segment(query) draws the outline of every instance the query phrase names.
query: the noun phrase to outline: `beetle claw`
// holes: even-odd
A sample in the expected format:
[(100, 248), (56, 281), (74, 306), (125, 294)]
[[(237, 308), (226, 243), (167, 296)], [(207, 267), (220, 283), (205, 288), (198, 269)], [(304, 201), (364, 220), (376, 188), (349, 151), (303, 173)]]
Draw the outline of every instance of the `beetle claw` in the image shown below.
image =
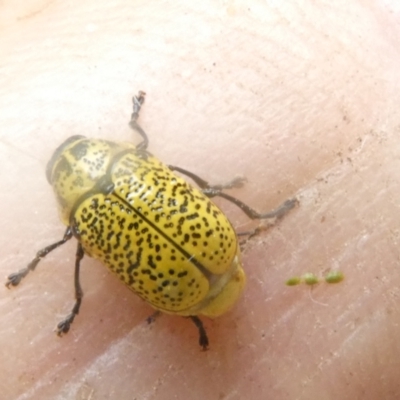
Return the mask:
[(22, 279), (26, 274), (22, 273), (26, 271), (23, 270), (18, 272), (10, 274), (7, 279), (8, 279), (5, 285), (8, 288), (10, 288), (10, 286), (16, 286), (20, 283)]
[(70, 313), (72, 314), (68, 315), (65, 319), (58, 323), (56, 330), (57, 335), (61, 337), (64, 334), (68, 333), (68, 332), (70, 329), (70, 327), (74, 319), (75, 315), (75, 314)]

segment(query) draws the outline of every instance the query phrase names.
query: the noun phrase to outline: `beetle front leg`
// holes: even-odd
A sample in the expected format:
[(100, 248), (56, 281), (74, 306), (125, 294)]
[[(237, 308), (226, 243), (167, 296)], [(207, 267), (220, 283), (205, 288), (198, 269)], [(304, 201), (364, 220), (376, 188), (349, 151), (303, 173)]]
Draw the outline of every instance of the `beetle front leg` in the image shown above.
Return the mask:
[(11, 286), (17, 286), (21, 281), (30, 271), (34, 271), (36, 267), (42, 258), (46, 257), (50, 252), (62, 245), (72, 238), (72, 231), (70, 227), (68, 227), (64, 235), (63, 239), (44, 248), (38, 251), (34, 259), (29, 263), (27, 267), (24, 268), (17, 272), (10, 274), (6, 283), (5, 284), (8, 289)]
[(79, 279), (80, 269), (80, 262), (84, 256), (84, 252), (81, 244), (78, 243), (76, 254), (75, 267), (74, 277), (75, 297), (76, 301), (69, 315), (57, 325), (57, 330), (56, 328), (57, 335), (61, 336), (69, 331), (70, 326), (73, 322), (76, 315), (78, 315), (82, 301), (83, 296), (83, 292), (80, 283)]

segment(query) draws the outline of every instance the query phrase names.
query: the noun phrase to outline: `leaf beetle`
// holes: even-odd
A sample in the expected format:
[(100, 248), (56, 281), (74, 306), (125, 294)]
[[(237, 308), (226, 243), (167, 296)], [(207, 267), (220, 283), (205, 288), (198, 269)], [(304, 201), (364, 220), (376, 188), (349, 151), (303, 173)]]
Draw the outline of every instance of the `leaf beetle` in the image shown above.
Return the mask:
[[(98, 259), (126, 285), (156, 310), (155, 315), (160, 312), (188, 317), (193, 321), (199, 332), (199, 344), (205, 351), (209, 343), (205, 329), (199, 316), (216, 317), (230, 309), (237, 300), (243, 289), (245, 280), (237, 234), (228, 219), (209, 198), (219, 196), (235, 204), (251, 219), (280, 218), (296, 205), (297, 199), (289, 200), (273, 211), (261, 214), (223, 191), (240, 185), (244, 182), (237, 178), (225, 185), (213, 185), (187, 170), (162, 163), (149, 152), (147, 135), (137, 122), (138, 117), (145, 98), (145, 93), (141, 91), (133, 99), (133, 111), (129, 125), (143, 138), (138, 145), (74, 136), (67, 139), (56, 149), (47, 166), (46, 175), (55, 195), (61, 220), (67, 227), (63, 238), (39, 251), (27, 267), (8, 276), (7, 287), (18, 285), (27, 274), (35, 269), (41, 259), (73, 237), (77, 239), (74, 281), (75, 291), (75, 303), (69, 315), (57, 325), (57, 333), (61, 335), (68, 332), (81, 306), (83, 294), (79, 279), (81, 259), (86, 255)], [(174, 171), (192, 179), (199, 186), (195, 188)]]

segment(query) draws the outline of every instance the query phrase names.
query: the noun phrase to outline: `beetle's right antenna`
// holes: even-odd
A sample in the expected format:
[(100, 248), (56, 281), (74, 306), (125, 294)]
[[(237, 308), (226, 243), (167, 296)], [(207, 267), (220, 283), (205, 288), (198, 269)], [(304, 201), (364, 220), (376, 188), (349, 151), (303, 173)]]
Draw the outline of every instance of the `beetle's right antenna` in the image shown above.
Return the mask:
[(139, 116), (140, 109), (144, 102), (146, 93), (143, 91), (139, 91), (138, 95), (133, 96), (132, 100), (133, 102), (133, 111), (131, 115), (131, 119), (129, 123), (130, 127), (138, 132), (143, 139), (143, 141), (142, 142), (138, 144), (137, 149), (142, 150), (146, 150), (148, 146), (148, 139), (147, 135), (137, 122), (137, 120)]

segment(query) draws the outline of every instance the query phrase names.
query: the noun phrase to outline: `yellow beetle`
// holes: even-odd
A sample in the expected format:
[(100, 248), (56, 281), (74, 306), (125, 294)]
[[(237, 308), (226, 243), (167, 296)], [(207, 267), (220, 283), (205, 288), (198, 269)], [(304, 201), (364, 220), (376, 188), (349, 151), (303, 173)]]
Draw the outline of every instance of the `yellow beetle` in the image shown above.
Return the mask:
[[(52, 186), (56, 197), (61, 220), (67, 227), (63, 239), (41, 250), (27, 267), (9, 276), (6, 285), (18, 285), (23, 277), (35, 268), (41, 259), (74, 236), (78, 242), (75, 267), (75, 293), (76, 301), (71, 312), (57, 327), (58, 335), (66, 333), (79, 311), (83, 295), (79, 280), (80, 261), (85, 254), (100, 260), (132, 290), (157, 310), (166, 313), (190, 317), (199, 330), (199, 342), (204, 350), (208, 347), (208, 339), (199, 315), (215, 317), (225, 313), (237, 300), (245, 285), (245, 274), (242, 268), (240, 250), (236, 234), (228, 219), (209, 198), (215, 196), (220, 196), (236, 204), (252, 219), (280, 218), (297, 204), (295, 199), (288, 200), (276, 210), (263, 214), (258, 213), (237, 199), (224, 193), (223, 189), (239, 186), (243, 181), (236, 179), (226, 185), (210, 186), (207, 182), (192, 173), (177, 167), (165, 165), (147, 151), (148, 141), (146, 134), (136, 121), (145, 96), (143, 91), (133, 98), (133, 109), (130, 126), (140, 134), (143, 140), (139, 145), (86, 138), (82, 136), (72, 136), (57, 148), (47, 166), (47, 179)], [(198, 190), (172, 171), (189, 176), (198, 186)]]

